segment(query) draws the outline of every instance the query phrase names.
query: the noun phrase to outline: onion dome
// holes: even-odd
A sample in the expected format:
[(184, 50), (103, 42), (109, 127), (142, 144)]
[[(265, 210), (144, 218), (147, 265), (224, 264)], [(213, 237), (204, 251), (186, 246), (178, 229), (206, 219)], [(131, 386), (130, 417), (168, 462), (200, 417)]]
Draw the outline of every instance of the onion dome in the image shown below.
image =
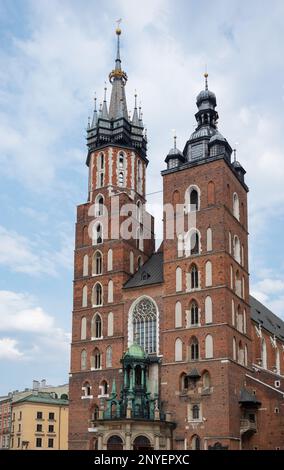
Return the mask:
[(169, 168), (167, 169), (176, 167), (178, 166), (185, 162), (186, 160), (182, 152), (177, 148), (176, 144), (176, 140), (177, 138), (175, 134), (174, 139), (174, 147), (171, 149), (166, 157), (165, 162), (167, 163), (168, 167)]

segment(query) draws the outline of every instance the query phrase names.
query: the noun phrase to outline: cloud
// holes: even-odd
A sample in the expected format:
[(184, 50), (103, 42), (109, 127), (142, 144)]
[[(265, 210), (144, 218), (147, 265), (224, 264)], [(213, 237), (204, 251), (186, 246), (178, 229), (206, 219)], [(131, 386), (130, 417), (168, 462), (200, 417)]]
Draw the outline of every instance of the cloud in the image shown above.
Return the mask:
[(0, 360), (16, 360), (21, 359), (23, 355), (17, 348), (17, 341), (13, 339), (9, 338), (0, 338)]

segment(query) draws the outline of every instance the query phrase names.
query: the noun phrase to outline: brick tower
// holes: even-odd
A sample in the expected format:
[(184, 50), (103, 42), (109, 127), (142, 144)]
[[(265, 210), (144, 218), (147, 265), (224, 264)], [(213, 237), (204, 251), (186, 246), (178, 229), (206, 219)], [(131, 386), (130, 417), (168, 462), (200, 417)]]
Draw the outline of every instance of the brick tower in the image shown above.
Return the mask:
[(246, 367), (251, 364), (250, 318), (247, 235), (247, 187), (244, 181), (244, 170), (236, 160), (231, 163), (232, 150), (226, 139), (217, 130), (216, 96), (208, 88), (207, 73), (205, 79), (205, 88), (197, 97), (196, 129), (186, 144), (183, 154), (175, 147), (166, 158), (167, 170), (163, 171), (164, 204), (173, 204), (175, 208), (173, 217), (163, 217), (166, 222), (174, 219), (178, 227), (180, 220), (184, 221), (184, 226), (175, 231), (175, 236), (170, 240), (164, 227), (164, 320), (162, 328), (163, 359), (161, 383), (162, 400), (169, 402), (176, 393), (176, 376), (180, 382), (180, 396), (172, 406), (176, 421), (181, 424), (176, 434), (176, 447), (199, 448), (202, 439), (204, 448), (208, 448), (217, 440), (221, 446), (236, 449), (240, 448), (239, 435), (239, 392), (235, 385), (241, 383)]
[[(100, 399), (109, 397), (112, 382), (122, 383), (120, 360), (127, 344), (127, 332), (122, 300), (124, 283), (154, 251), (153, 220), (143, 209), (145, 202), (145, 175), (148, 161), (146, 157), (146, 140), (142, 118), (141, 108), (137, 109), (136, 96), (132, 120), (128, 115), (125, 91), (127, 76), (121, 67), (120, 50), (120, 38), (121, 30), (117, 27), (117, 51), (114, 70), (109, 75), (112, 89), (109, 110), (107, 104), (105, 87), (104, 102), (97, 113), (96, 100), (92, 122), (89, 122), (87, 133), (89, 180), (88, 201), (77, 208), (74, 284), (74, 302), (71, 355), (69, 449), (86, 449), (92, 447), (88, 431), (91, 421), (99, 415)], [(142, 219), (150, 221), (146, 229), (143, 225)]]

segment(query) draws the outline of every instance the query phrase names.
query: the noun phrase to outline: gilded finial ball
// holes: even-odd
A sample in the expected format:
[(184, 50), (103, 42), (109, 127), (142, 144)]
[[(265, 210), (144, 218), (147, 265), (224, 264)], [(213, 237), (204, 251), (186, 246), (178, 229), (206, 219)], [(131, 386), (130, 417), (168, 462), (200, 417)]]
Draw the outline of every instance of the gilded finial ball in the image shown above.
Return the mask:
[(118, 26), (116, 29), (116, 34), (119, 35), (121, 34), (121, 30)]
[(204, 74), (205, 79), (206, 78), (208, 78), (208, 73), (206, 71)]

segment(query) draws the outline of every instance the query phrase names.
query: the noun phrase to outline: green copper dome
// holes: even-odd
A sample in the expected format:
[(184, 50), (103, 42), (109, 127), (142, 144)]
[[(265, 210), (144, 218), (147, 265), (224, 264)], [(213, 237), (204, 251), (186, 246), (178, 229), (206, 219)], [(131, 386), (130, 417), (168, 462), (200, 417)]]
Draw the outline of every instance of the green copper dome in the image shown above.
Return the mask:
[(138, 344), (134, 343), (128, 348), (128, 349), (125, 354), (125, 356), (130, 356), (134, 358), (143, 359), (145, 359), (146, 355), (144, 351)]

